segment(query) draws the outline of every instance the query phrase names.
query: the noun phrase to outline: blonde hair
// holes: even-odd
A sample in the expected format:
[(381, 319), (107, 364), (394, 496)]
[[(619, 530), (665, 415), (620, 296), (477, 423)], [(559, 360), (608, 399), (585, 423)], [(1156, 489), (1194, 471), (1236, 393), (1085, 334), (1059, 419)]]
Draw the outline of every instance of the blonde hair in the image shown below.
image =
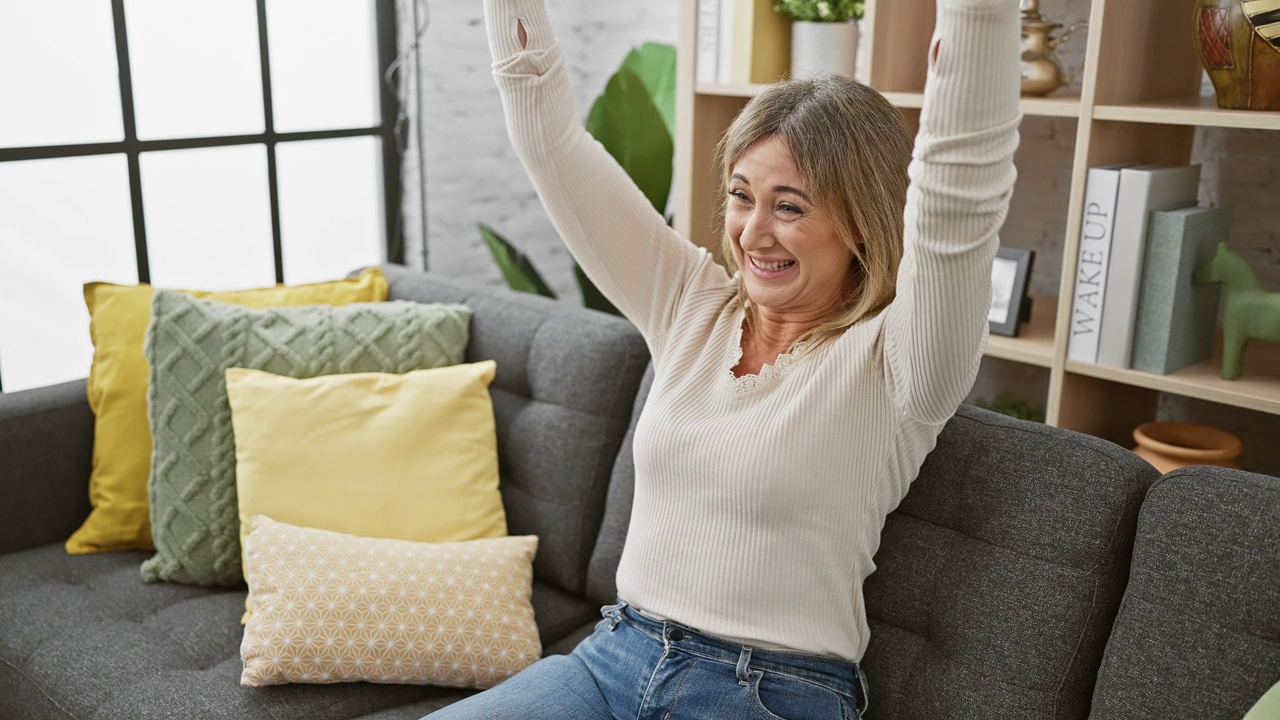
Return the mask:
[[(724, 186), (715, 216), (720, 227), (723, 259), (731, 273), (739, 270), (732, 240), (724, 227), (729, 185), (734, 165), (754, 143), (776, 135), (785, 142), (815, 202), (829, 214), (838, 237), (852, 257), (848, 287), (837, 313), (801, 338), (819, 343), (834, 338), (859, 321), (877, 314), (893, 300), (896, 290), (896, 277), (903, 250), (903, 220), (912, 142), (900, 112), (875, 90), (844, 76), (827, 75), (809, 79), (783, 81), (770, 86), (751, 100), (733, 122), (716, 147), (716, 159)], [(751, 307), (740, 275), (736, 293), (746, 309), (748, 325), (752, 322)]]

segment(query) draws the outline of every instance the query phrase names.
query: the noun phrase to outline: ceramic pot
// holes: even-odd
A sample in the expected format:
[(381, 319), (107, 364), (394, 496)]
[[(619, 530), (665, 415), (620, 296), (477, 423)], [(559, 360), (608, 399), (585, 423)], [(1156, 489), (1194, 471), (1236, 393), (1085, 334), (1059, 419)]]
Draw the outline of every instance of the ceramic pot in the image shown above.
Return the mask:
[(1224, 430), (1205, 425), (1181, 422), (1149, 422), (1136, 427), (1132, 434), (1137, 445), (1134, 452), (1157, 468), (1162, 473), (1192, 465), (1212, 465), (1238, 469), (1242, 467), (1234, 461), (1243, 451), (1243, 445), (1237, 436)]
[(855, 77), (857, 50), (859, 38), (859, 25), (855, 22), (819, 22), (797, 21), (792, 24), (791, 65), (790, 78), (800, 79), (822, 73), (840, 74), (851, 78)]
[(1215, 88), (1218, 107), (1229, 109), (1280, 111), (1280, 0), (1198, 0), (1194, 12), (1194, 38), (1200, 58)]

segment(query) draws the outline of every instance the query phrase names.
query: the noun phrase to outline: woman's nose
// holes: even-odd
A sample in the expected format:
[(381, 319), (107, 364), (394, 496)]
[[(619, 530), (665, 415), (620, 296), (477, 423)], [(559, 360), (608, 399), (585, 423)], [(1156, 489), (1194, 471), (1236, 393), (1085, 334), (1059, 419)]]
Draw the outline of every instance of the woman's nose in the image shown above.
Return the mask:
[(767, 215), (763, 215), (759, 212), (752, 212), (742, 229), (739, 239), (739, 243), (744, 250), (752, 250), (770, 247), (775, 241), (769, 223)]

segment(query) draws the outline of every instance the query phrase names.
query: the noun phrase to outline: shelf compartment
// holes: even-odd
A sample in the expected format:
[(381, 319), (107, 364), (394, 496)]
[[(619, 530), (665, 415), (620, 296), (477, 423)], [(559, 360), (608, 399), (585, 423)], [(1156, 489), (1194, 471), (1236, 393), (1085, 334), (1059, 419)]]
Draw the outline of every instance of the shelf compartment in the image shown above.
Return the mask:
[(1211, 359), (1168, 375), (1160, 375), (1128, 369), (1121, 369), (1067, 360), (1065, 369), (1070, 373), (1233, 406), (1247, 408), (1274, 415), (1280, 415), (1280, 345), (1255, 341), (1246, 349), (1244, 373), (1240, 379), (1224, 380), (1221, 376), (1221, 343), (1220, 338), (1215, 353)]
[(987, 356), (1047, 368), (1052, 366), (1054, 354), (1054, 329), (1057, 311), (1057, 298), (1045, 296), (1032, 297), (1031, 322), (1020, 325), (1018, 337), (1009, 337), (998, 335), (990, 335), (984, 354)]
[(1193, 102), (1151, 102), (1128, 105), (1101, 105), (1094, 108), (1092, 117), (1101, 120), (1168, 125), (1179, 125), (1255, 129), (1280, 130), (1280, 112), (1272, 112), (1220, 109), (1213, 97), (1202, 97)]

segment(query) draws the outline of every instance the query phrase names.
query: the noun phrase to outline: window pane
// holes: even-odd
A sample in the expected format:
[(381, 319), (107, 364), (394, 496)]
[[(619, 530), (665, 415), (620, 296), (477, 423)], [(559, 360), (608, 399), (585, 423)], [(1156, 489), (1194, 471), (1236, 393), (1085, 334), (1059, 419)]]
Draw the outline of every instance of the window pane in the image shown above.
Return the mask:
[(373, 0), (342, 0), (326, 3), (323, 12), (318, 11), (313, 0), (267, 0), (267, 17), (275, 131), (286, 132), (353, 127), (372, 127), (378, 123), (378, 78)]
[(0, 146), (13, 147), (119, 141), (124, 139), (111, 3), (107, 2), (69, 2), (65, 0), (3, 0), (0, 4)]
[(0, 365), (6, 392), (86, 377), (92, 357), (82, 283), (95, 280), (132, 284), (137, 278), (127, 163), (123, 155), (0, 163)]
[(283, 143), (277, 146), (277, 162), (284, 278), (289, 283), (304, 283), (343, 277), (357, 267), (382, 263), (385, 255), (384, 220), (380, 154), (381, 144), (377, 138), (361, 137), (330, 140)]
[(161, 286), (216, 290), (269, 286), (275, 281), (265, 145), (251, 145), (143, 153), (140, 157), (144, 212), (152, 282)]
[(258, 133), (264, 131), (261, 74), (255, 0), (220, 0), (211, 3), (192, 0), (125, 0), (126, 19), (138, 138), (145, 140)]

